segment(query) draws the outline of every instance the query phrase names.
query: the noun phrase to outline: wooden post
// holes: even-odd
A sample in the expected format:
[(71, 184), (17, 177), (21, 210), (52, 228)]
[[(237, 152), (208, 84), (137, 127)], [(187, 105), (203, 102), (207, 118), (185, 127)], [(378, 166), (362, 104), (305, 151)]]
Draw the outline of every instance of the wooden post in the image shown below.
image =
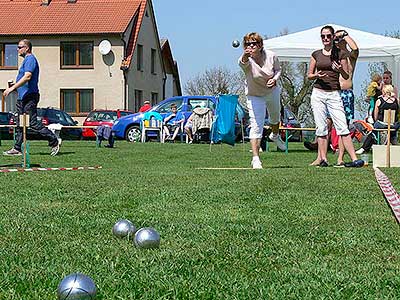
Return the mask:
[(26, 152), (27, 154), (26, 145), (27, 147), (26, 138), (26, 113), (23, 113), (23, 145), (23, 168), (26, 168)]
[(386, 167), (390, 168), (390, 146), (391, 148), (390, 142), (391, 138), (390, 140), (391, 120), (392, 119), (391, 116), (392, 110), (390, 109), (386, 112), (388, 113), (387, 122), (388, 125), (387, 130), (387, 140), (386, 157)]

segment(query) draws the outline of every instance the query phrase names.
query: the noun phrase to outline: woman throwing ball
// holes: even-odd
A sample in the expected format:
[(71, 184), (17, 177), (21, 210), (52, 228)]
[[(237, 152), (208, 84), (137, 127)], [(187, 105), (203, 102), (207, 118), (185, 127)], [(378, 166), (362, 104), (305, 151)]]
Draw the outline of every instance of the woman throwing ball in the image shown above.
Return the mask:
[(253, 169), (262, 169), (262, 164), (259, 155), (260, 144), (263, 132), (266, 110), (267, 108), (272, 131), (269, 138), (277, 144), (278, 148), (285, 152), (286, 146), (279, 136), (280, 110), (280, 88), (276, 85), (281, 73), (280, 65), (276, 54), (263, 48), (263, 38), (257, 33), (253, 32), (245, 35), (243, 39), (243, 44), (244, 52), (239, 59), (239, 65), (243, 70), (246, 76), (245, 86), (245, 90), (247, 97), (247, 105), (249, 110), (250, 122), (250, 132), (249, 136), (252, 148), (253, 157), (252, 164)]

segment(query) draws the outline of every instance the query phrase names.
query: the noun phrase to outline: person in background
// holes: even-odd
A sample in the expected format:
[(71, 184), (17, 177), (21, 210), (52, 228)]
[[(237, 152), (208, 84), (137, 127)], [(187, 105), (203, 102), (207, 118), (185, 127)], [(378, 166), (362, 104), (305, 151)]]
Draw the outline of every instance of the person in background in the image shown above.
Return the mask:
[(3, 152), (4, 155), (13, 156), (22, 155), (21, 150), (23, 139), (22, 127), (19, 124), (19, 116), (25, 113), (29, 114), (29, 127), (33, 130), (37, 132), (42, 136), (46, 138), (51, 149), (50, 155), (54, 156), (58, 154), (60, 147), (58, 139), (56, 135), (42, 124), (42, 122), (37, 119), (37, 108), (40, 98), (38, 85), (39, 77), (39, 65), (37, 59), (32, 53), (32, 45), (29, 39), (24, 39), (19, 41), (17, 48), (19, 56), (24, 58), (17, 75), (16, 83), (7, 88), (3, 93), (4, 97), (7, 97), (13, 91), (17, 90), (18, 94), (17, 103), (17, 111), (18, 115), (17, 119), (16, 136), (14, 147), (7, 151)]
[(346, 118), (340, 93), (341, 89), (339, 79), (340, 74), (345, 80), (349, 79), (347, 55), (339, 50), (333, 42), (335, 30), (330, 26), (323, 26), (320, 32), (323, 48), (313, 52), (310, 61), (308, 75), (308, 80), (315, 80), (311, 97), (311, 104), (316, 125), (316, 132), (318, 144), (318, 156), (320, 160), (319, 167), (328, 167), (327, 156), (327, 151), (328, 143), (327, 139), (328, 133), (327, 119), (328, 115), (332, 118), (333, 124), (337, 132), (341, 137), (345, 148), (353, 161), (345, 165), (349, 167), (363, 167), (364, 161), (357, 159), (352, 141), (350, 136), (350, 132), (347, 125)]
[(188, 137), (188, 143), (191, 144), (193, 143), (193, 133), (192, 135), (193, 120), (194, 114), (192, 113), (187, 120), (187, 121), (184, 127), (184, 130)]
[[(183, 113), (177, 111), (177, 105), (175, 104), (171, 104), (171, 112), (165, 116), (164, 121), (164, 132), (165, 140), (167, 140), (174, 141), (181, 127), (181, 124), (185, 121), (185, 117)], [(173, 133), (171, 138), (171, 132)]]
[(367, 99), (365, 100), (369, 101), (369, 105), (367, 121), (372, 124), (374, 123), (373, 114), (373, 113), (375, 106), (375, 102), (377, 98), (381, 95), (381, 90), (383, 85), (382, 82), (382, 78), (379, 74), (375, 74), (372, 76), (372, 80), (370, 84), (368, 85), (367, 90)]
[(146, 101), (148, 100), (144, 101), (144, 105), (140, 107), (139, 112), (143, 113), (149, 111), (151, 108), (150, 101)]
[(254, 31), (244, 36), (243, 41), (244, 51), (238, 62), (246, 77), (245, 86), (245, 90), (247, 97), (247, 105), (249, 109), (250, 125), (250, 135), (249, 133), (253, 156), (251, 164), (254, 169), (263, 169), (259, 154), (259, 150), (263, 132), (266, 109), (268, 110), (272, 131), (269, 138), (276, 143), (279, 149), (286, 151), (286, 146), (279, 134), (280, 110), (280, 89), (277, 85), (281, 72), (279, 60), (274, 52), (264, 49), (262, 36)]
[[(384, 123), (384, 110), (391, 110), (395, 111), (395, 123), (390, 126), (397, 131), (400, 127), (400, 125), (398, 116), (400, 104), (400, 101), (397, 97), (394, 92), (394, 87), (388, 84), (383, 86), (382, 91), (382, 95), (376, 100), (376, 104), (374, 110), (374, 117), (375, 121), (374, 126), (375, 129), (385, 129), (388, 127), (388, 123)], [(362, 154), (371, 150), (373, 144), (377, 143), (376, 137), (379, 133), (375, 131), (375, 132), (369, 134), (365, 140), (362, 146), (356, 153), (358, 154)], [(390, 140), (391, 144), (397, 144), (397, 139), (396, 134), (392, 131)]]
[[(334, 41), (339, 50), (347, 54), (348, 73), (349, 77), (348, 79), (344, 79), (340, 73), (339, 79), (341, 90), (340, 94), (342, 100), (348, 127), (354, 118), (354, 104), (353, 81), (353, 77), (356, 64), (359, 54), (359, 49), (355, 41), (349, 35), (345, 30), (340, 30), (335, 32), (335, 39)], [(337, 162), (337, 166), (344, 166), (344, 157), (345, 151), (344, 147), (343, 142), (339, 134), (337, 143), (332, 139), (334, 141), (334, 145), (338, 145), (339, 150)], [(334, 137), (336, 134), (336, 130), (332, 129), (334, 130), (332, 136)]]
[[(388, 70), (385, 70), (382, 77), (383, 86), (388, 85), (392, 85), (393, 87), (395, 97), (398, 98), (398, 91), (397, 87), (393, 85), (392, 80), (392, 72)], [(379, 96), (381, 96), (379, 95), (383, 93), (382, 92), (378, 95)]]

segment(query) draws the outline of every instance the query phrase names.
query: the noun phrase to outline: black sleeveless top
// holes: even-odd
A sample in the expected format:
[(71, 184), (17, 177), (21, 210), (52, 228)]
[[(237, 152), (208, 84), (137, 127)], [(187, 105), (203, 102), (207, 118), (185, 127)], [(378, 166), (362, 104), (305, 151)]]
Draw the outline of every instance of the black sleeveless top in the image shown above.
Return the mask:
[(384, 119), (384, 111), (387, 110), (395, 110), (395, 122), (399, 121), (398, 120), (399, 105), (397, 99), (392, 103), (390, 103), (386, 102), (382, 95), (378, 98), (381, 102), (378, 108), (379, 109), (378, 114), (378, 119), (379, 121), (383, 121)]

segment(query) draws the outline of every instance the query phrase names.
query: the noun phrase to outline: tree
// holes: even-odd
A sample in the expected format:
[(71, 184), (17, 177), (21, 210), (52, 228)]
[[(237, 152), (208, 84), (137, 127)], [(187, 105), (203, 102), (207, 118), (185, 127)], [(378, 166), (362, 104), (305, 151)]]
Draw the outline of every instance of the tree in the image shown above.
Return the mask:
[(282, 88), (281, 97), (281, 101), (284, 106), (288, 106), (292, 112), (296, 115), (300, 123), (305, 124), (309, 124), (313, 123), (313, 117), (310, 100), (313, 82), (308, 79), (308, 63), (301, 63), (281, 62), (282, 73), (280, 79), (280, 84)]
[[(282, 105), (287, 106), (297, 117), (300, 123), (310, 125), (313, 123), (313, 117), (310, 100), (313, 82), (308, 79), (308, 63), (303, 63), (281, 62), (281, 76), (279, 81), (282, 89), (281, 96), (281, 101)], [(288, 34), (289, 30), (286, 28), (280, 32), (278, 36), (283, 36)], [(269, 37), (265, 35), (263, 38), (268, 39)]]
[(239, 95), (240, 100), (243, 104), (244, 98), (244, 75), (240, 72), (235, 72), (228, 69), (224, 67), (214, 67), (209, 69), (208, 69), (202, 74), (197, 75), (192, 79), (187, 82), (184, 87), (185, 93), (189, 95), (208, 95), (231, 94), (235, 94)]

